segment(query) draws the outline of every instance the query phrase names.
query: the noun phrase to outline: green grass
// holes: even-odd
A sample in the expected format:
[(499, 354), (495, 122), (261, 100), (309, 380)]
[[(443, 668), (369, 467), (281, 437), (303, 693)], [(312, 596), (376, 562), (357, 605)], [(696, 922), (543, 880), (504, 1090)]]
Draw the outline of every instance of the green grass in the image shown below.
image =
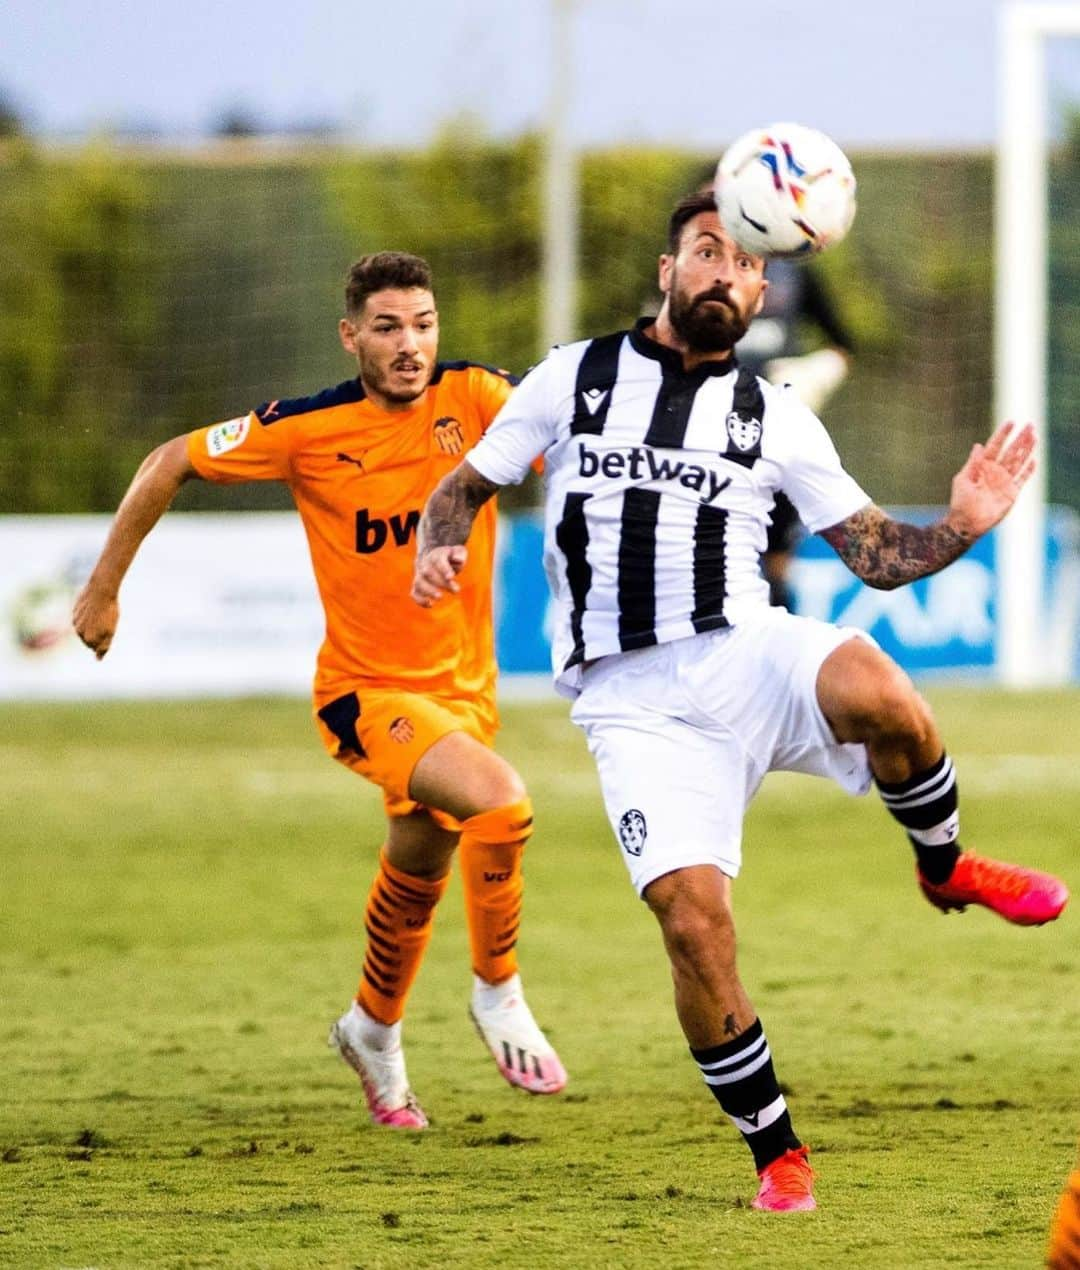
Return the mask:
[[(434, 1123), (425, 1135), (396, 1135), (369, 1127), (352, 1074), (322, 1043), (327, 1026), (351, 997), (360, 961), (360, 915), (381, 834), (378, 794), (323, 756), (303, 702), (243, 702), (11, 708), (0, 711), (1, 915), (0, 1263), (21, 1266), (498, 1267), (1036, 1267), (1054, 1201), (1073, 1159), (1080, 1118), (1076, 913), (1042, 930), (1015, 930), (983, 911), (942, 917), (916, 894), (907, 847), (875, 799), (851, 800), (820, 780), (771, 777), (750, 814), (737, 900), (743, 974), (765, 1022), (799, 1133), (814, 1146), (819, 1212), (776, 1219), (749, 1210), (755, 1182), (748, 1154), (701, 1084), (674, 1021), (667, 968), (652, 919), (633, 895), (604, 819), (590, 759), (560, 705), (507, 708), (502, 748), (529, 780), (539, 824), (527, 857), (528, 896), (521, 952), (532, 1004), (572, 1073), (565, 1096), (534, 1100), (503, 1086), (464, 1015), (469, 979), (459, 890), (449, 891), (405, 1024), (411, 1079)], [(1080, 888), (1080, 693), (1010, 697), (975, 689), (932, 694), (960, 774), (966, 840), (986, 851), (1052, 869)]]

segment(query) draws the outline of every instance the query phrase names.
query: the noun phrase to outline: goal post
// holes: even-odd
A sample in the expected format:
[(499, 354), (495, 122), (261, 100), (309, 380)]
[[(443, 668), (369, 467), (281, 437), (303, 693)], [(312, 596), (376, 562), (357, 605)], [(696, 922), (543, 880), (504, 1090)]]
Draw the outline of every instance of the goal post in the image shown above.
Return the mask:
[(543, 174), (543, 206), (542, 305), (539, 356), (545, 355), (551, 346), (573, 340), (576, 334), (576, 301), (579, 201), (577, 158), (571, 135), (571, 110), (574, 92), (574, 57), (573, 24), (576, 0), (550, 0), (551, 41), (549, 93)]
[(1047, 197), (1048, 175), (1046, 41), (1053, 37), (1080, 36), (1080, 3), (1036, 4), (1011, 1), (1001, 6), (999, 26), (999, 113), (995, 203), (995, 419), (1035, 423), (1040, 462), (1037, 472), (997, 532), (998, 624), (996, 669), (999, 682), (1010, 687), (1036, 686), (1065, 675), (1047, 656), (1043, 631), (1047, 606), (1045, 549), (1048, 446), (1047, 403), (1048, 265)]

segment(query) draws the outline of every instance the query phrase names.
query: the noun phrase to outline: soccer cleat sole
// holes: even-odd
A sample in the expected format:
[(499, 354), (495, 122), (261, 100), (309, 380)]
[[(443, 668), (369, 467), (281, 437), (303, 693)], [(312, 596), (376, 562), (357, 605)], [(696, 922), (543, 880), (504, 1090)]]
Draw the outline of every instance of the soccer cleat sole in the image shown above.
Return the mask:
[(795, 1200), (785, 1200), (773, 1203), (757, 1198), (753, 1201), (751, 1207), (758, 1211), (773, 1212), (801, 1212), (814, 1211), (818, 1208), (813, 1195), (801, 1197)]

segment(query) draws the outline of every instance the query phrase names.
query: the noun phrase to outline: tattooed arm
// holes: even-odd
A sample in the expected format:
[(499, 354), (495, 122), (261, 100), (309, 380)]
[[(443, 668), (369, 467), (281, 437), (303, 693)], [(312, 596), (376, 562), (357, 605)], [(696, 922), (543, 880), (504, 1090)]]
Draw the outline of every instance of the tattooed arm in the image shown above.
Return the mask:
[(927, 526), (916, 526), (893, 520), (876, 505), (871, 504), (821, 533), (853, 573), (872, 587), (889, 590), (943, 569), (1004, 518), (1034, 470), (1034, 428), (1028, 423), (1014, 435), (1012, 423), (1007, 423), (998, 428), (986, 445), (975, 444), (967, 461), (953, 479), (949, 510), (943, 520)]
[(422, 607), (429, 607), (446, 592), (457, 592), (459, 587), (455, 579), (467, 560), (466, 542), (479, 509), (498, 491), (499, 486), (485, 478), (465, 460), (442, 480), (428, 499), (418, 529), (418, 546), (411, 597)]
[(926, 526), (917, 526), (894, 520), (873, 503), (821, 533), (853, 573), (870, 586), (879, 589), (892, 589), (942, 569), (966, 551), (976, 538), (957, 531), (945, 520)]

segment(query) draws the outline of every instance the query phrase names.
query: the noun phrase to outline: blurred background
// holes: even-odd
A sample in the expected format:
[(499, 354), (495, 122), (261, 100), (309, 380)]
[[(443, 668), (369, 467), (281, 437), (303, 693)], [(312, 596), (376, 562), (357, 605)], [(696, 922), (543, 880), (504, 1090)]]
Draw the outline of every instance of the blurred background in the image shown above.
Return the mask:
[[(786, 117), (826, 130), (850, 153), (859, 183), (859, 213), (849, 239), (812, 267), (850, 348), (849, 373), (822, 413), (850, 472), (884, 505), (922, 507), (947, 502), (950, 476), (995, 422), (995, 148), (1002, 129), (1002, 5), (996, 0), (913, 0), (902, 8), (823, 0), (811, 8), (775, 0), (742, 7), (694, 0), (528, 0), (340, 6), (245, 0), (159, 9), (110, 0), (87, 6), (11, 0), (0, 9), (0, 516), (18, 535), (4, 550), (9, 587), (0, 599), (13, 634), (0, 661), (0, 695), (47, 695), (66, 656), (68, 692), (92, 671), (57, 619), (102, 537), (105, 523), (81, 522), (79, 544), (32, 549), (30, 518), (111, 513), (143, 455), (161, 440), (276, 398), (304, 395), (351, 375), (335, 334), (345, 267), (360, 253), (394, 246), (424, 254), (436, 269), (444, 358), (468, 357), (523, 372), (550, 343), (628, 326), (651, 301), (669, 207), (708, 176), (725, 145), (746, 128)], [(1056, 658), (1062, 673), (1075, 674), (1074, 517), (1080, 501), (1080, 36), (1049, 34), (1039, 43), (1048, 143), (1046, 405), (1051, 531), (1047, 549)], [(862, 624), (907, 625), (905, 663), (923, 669), (918, 646), (950, 645), (943, 668), (992, 668), (996, 657), (993, 559), (987, 577), (865, 608)], [(290, 506), (286, 490), (264, 485), (217, 487), (195, 482), (180, 492), (178, 511), (270, 511)], [(542, 670), (542, 583), (505, 576), (531, 617), (504, 658), (514, 670)], [(810, 553), (793, 602), (835, 619), (866, 601), (815, 566)], [(536, 553), (533, 487), (503, 501), (523, 521), (509, 555)], [(831, 339), (808, 325), (799, 338), (807, 350)]]

